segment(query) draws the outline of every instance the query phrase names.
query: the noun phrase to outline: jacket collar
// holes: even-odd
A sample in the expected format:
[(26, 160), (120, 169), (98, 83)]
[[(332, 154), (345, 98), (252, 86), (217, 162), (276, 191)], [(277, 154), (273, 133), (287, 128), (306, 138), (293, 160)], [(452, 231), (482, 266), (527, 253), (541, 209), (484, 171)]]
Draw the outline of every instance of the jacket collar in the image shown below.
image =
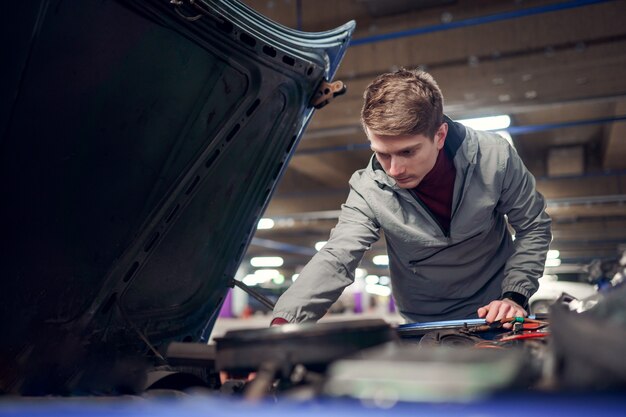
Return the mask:
[(465, 140), (467, 132), (465, 127), (462, 123), (455, 122), (447, 116), (444, 115), (444, 120), (448, 125), (448, 133), (444, 145), (444, 149), (447, 153), (451, 160), (454, 160), (457, 152)]

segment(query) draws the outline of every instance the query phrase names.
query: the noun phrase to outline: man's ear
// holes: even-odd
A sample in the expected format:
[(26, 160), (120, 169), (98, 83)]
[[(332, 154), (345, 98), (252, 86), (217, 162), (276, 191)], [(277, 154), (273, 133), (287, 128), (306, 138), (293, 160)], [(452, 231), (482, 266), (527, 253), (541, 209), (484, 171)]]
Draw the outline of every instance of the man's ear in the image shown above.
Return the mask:
[(435, 140), (436, 146), (438, 150), (442, 148), (443, 148), (448, 131), (448, 127), (447, 123), (442, 123), (442, 124), (437, 131), (435, 135)]

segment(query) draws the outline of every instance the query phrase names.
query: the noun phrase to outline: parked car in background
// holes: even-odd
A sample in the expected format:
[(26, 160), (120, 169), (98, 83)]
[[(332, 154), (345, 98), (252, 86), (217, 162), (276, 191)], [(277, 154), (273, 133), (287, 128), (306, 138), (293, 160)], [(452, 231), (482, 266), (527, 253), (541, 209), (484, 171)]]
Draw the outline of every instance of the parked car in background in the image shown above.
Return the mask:
[(596, 291), (596, 286), (591, 283), (588, 278), (589, 276), (586, 265), (564, 265), (552, 268), (547, 268), (544, 276), (540, 277), (538, 290), (529, 300), (529, 306), (530, 314), (538, 314), (547, 313), (550, 305), (556, 301), (561, 295), (565, 294), (578, 299), (582, 299), (593, 295)]

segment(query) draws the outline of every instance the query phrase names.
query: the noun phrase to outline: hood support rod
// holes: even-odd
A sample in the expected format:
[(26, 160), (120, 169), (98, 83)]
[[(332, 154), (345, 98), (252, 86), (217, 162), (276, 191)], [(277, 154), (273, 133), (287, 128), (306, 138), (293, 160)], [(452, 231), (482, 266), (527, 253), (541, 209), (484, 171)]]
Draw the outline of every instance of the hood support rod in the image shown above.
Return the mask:
[(231, 288), (235, 286), (241, 289), (248, 294), (259, 301), (271, 311), (273, 311), (275, 304), (271, 300), (241, 281), (235, 279), (231, 279), (230, 284)]

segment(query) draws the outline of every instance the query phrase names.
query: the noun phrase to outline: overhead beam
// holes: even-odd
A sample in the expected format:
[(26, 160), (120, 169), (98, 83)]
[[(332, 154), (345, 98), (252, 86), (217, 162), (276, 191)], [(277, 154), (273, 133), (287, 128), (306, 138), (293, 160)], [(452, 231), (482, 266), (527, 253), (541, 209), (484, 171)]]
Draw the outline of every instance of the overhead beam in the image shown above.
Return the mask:
[(446, 23), (414, 28), (393, 32), (351, 39), (350, 46), (357, 46), (404, 38), (456, 29), (469, 27), (498, 22), (541, 14), (566, 10), (583, 6), (609, 2), (610, 0), (575, 0), (564, 2), (520, 9), (516, 10), (464, 19), (453, 21)]
[[(575, 199), (585, 206), (585, 199), (589, 199), (590, 204), (592, 199), (597, 196), (623, 195), (625, 191), (624, 186), (626, 179), (626, 172), (622, 171), (614, 175), (591, 175), (575, 176), (560, 178), (542, 178), (537, 180), (537, 189), (548, 199)], [(566, 206), (564, 203), (559, 206)]]
[[(570, 50), (551, 56), (544, 54), (480, 63), (476, 66), (462, 65), (455, 67), (436, 69), (431, 72), (441, 87), (445, 98), (445, 112), (460, 115), (474, 115), (477, 109), (485, 113), (490, 110), (523, 106), (529, 107), (564, 101), (591, 100), (602, 97), (618, 97), (626, 94), (626, 77), (607, 77), (606, 74), (621, 74), (626, 66), (626, 41), (589, 48), (583, 51)], [(321, 129), (341, 128), (358, 125), (363, 92), (371, 80), (370, 76), (366, 79), (344, 80), (348, 87), (348, 94), (338, 99), (332, 112), (321, 113), (310, 123), (309, 130)]]
[[(442, 62), (457, 61), (468, 63), (468, 58), (486, 56), (496, 59), (503, 57), (512, 52), (531, 51), (554, 47), (578, 42), (624, 35), (622, 16), (626, 10), (626, 5), (622, 2), (611, 2), (586, 8), (582, 13), (580, 9), (548, 14), (540, 17), (528, 17), (511, 22), (498, 22), (482, 26), (435, 33), (349, 48), (338, 75), (342, 77), (353, 74), (373, 74), (388, 71), (391, 65), (422, 65), (435, 67)], [(400, 22), (393, 19), (380, 19), (376, 21), (377, 33), (394, 30)], [(418, 18), (405, 24), (414, 24)], [(436, 48), (428, 47), (437, 44)]]
[[(623, 124), (626, 128), (626, 124), (620, 122), (626, 122), (626, 114), (619, 114), (611, 117), (598, 118), (554, 123), (548, 123), (536, 125), (512, 126), (506, 129), (511, 135), (520, 135), (547, 131), (552, 130), (596, 125), (613, 124)], [(363, 141), (361, 142), (344, 144), (326, 147), (314, 147), (310, 146), (298, 150), (296, 154), (298, 156), (349, 151), (354, 151), (368, 149), (370, 146), (368, 142)], [(623, 157), (620, 161), (623, 162), (613, 167), (615, 169), (626, 167)], [(626, 105), (623, 111), (626, 113)]]
[(289, 169), (293, 169), (314, 179), (324, 185), (333, 188), (347, 183), (352, 173), (357, 169), (363, 167), (363, 162), (359, 161), (355, 161), (351, 158), (340, 155), (326, 154), (323, 158), (313, 155), (304, 155), (297, 152), (289, 165)]

